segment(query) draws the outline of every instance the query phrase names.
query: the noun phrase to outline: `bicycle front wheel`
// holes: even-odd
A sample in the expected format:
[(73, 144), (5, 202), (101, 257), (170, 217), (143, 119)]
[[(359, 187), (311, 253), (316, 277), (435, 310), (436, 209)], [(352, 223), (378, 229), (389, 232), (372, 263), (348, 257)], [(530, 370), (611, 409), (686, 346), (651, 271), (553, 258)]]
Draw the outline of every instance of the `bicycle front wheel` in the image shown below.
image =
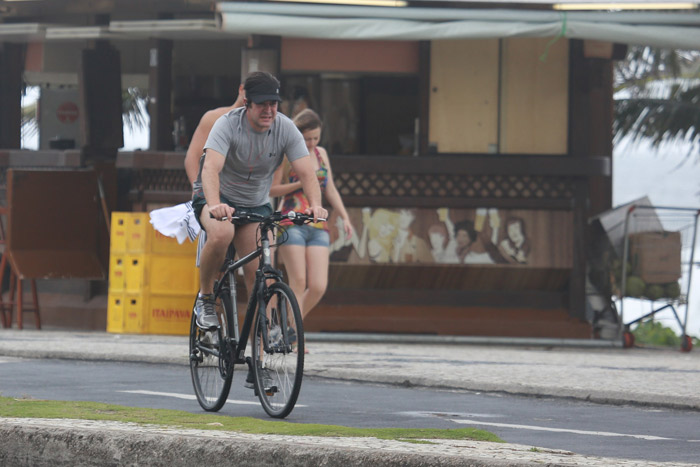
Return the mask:
[(294, 293), (286, 283), (276, 282), (266, 290), (265, 303), (259, 304), (254, 327), (254, 337), (252, 353), (255, 388), (263, 408), (269, 416), (276, 418), (284, 418), (293, 410), (301, 388), (304, 362), (304, 334), (300, 310)]
[(195, 313), (193, 309), (190, 330), (190, 366), (192, 381), (197, 399), (201, 407), (207, 411), (218, 411), (224, 405), (229, 394), (233, 373), (227, 323), (232, 311), (230, 297), (225, 291), (216, 297), (216, 309), (220, 325), (219, 329), (212, 331), (204, 331), (197, 326)]

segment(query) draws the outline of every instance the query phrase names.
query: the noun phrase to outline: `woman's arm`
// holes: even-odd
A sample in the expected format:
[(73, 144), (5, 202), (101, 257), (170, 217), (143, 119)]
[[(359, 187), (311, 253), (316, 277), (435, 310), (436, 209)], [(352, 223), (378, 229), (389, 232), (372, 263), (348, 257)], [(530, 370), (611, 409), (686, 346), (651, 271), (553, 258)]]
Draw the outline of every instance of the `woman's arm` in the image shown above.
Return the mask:
[(328, 201), (332, 207), (342, 219), (344, 224), (344, 228), (347, 238), (351, 238), (354, 230), (348, 214), (341, 197), (334, 183), (330, 161), (327, 153), (325, 149), (318, 147), (319, 153), (327, 168), (327, 178), (325, 194)]
[(190, 184), (194, 184), (199, 172), (200, 159), (204, 152), (204, 147), (207, 137), (218, 117), (224, 113), (219, 108), (205, 113), (201, 119), (193, 135), (185, 157), (184, 165)]
[(274, 174), (270, 191), (270, 196), (274, 198), (284, 196), (290, 193), (298, 190), (302, 188), (302, 185), (300, 181), (289, 183), (283, 183), (284, 174), (286, 170), (287, 163), (285, 158), (285, 162), (278, 167)]

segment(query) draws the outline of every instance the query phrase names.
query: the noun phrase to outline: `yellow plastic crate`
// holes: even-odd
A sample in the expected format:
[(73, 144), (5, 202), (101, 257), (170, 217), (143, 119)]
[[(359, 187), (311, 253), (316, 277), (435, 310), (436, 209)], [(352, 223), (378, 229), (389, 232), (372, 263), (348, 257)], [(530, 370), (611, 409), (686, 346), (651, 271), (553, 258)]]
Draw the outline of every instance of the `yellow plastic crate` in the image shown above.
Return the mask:
[(124, 315), (125, 309), (124, 294), (120, 293), (110, 293), (108, 295), (107, 331), (113, 333), (124, 333)]
[(196, 255), (196, 242), (186, 240), (180, 245), (175, 238), (165, 236), (155, 230), (150, 222), (150, 214), (143, 212), (113, 212), (112, 217), (110, 245), (110, 253), (121, 253), (144, 254), (150, 253), (174, 255)]
[(127, 252), (134, 253), (146, 253), (150, 251), (150, 241), (154, 230), (150, 222), (150, 218), (148, 213), (140, 212), (135, 213), (128, 213), (127, 220), (127, 233), (126, 246)]
[(186, 255), (191, 256), (196, 255), (197, 243), (187, 239), (181, 244), (174, 238), (166, 236), (157, 231), (151, 226), (151, 231), (149, 232), (152, 237), (151, 242), (151, 252), (157, 254), (182, 255)]
[(125, 292), (133, 294), (140, 294), (146, 291), (148, 284), (148, 255), (142, 254), (127, 254), (125, 257), (125, 273), (124, 288)]
[(125, 292), (126, 266), (127, 254), (119, 253), (112, 252), (110, 255), (109, 282), (109, 292)]
[[(161, 294), (191, 295), (199, 291), (199, 269), (195, 267), (195, 257), (185, 256), (174, 256), (151, 254), (128, 254), (123, 256), (123, 274), (124, 278), (122, 290), (127, 293), (138, 294), (146, 292)], [(113, 255), (114, 270), (110, 270), (110, 278), (113, 274), (116, 280), (119, 274), (118, 256)], [(121, 289), (109, 289), (116, 292)], [(117, 287), (120, 283), (114, 282)]]
[(199, 270), (196, 266), (195, 261), (195, 256), (176, 256), (152, 254), (148, 257), (147, 272), (147, 284), (152, 294), (172, 294), (193, 296), (199, 289)]
[(111, 218), (110, 247), (110, 251), (114, 253), (124, 253), (128, 250), (126, 244), (127, 234), (128, 218), (131, 213), (121, 212), (113, 212)]
[(185, 335), (189, 335), (190, 323), (195, 295), (181, 295), (155, 294), (153, 293), (148, 296), (148, 305), (145, 310), (147, 326), (147, 332), (150, 334), (162, 334)]
[(147, 315), (143, 312), (147, 297), (143, 294), (124, 294), (124, 320), (123, 333), (144, 333), (148, 324), (147, 319)]
[(158, 334), (185, 335), (189, 334), (190, 323), (195, 295), (152, 294), (148, 293), (136, 294), (123, 294), (115, 293), (109, 295), (107, 331), (115, 333)]

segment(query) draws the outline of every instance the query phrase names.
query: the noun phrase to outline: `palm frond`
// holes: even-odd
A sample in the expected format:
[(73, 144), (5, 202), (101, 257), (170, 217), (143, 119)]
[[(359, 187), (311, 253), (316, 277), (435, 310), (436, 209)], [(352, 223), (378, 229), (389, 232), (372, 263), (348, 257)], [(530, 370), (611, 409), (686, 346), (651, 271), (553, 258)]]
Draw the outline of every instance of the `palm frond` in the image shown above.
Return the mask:
[(657, 148), (663, 143), (690, 143), (690, 153), (700, 153), (700, 52), (656, 49), (648, 47), (631, 48), (626, 59), (616, 64), (615, 118), (613, 125), (614, 143), (626, 138), (632, 145), (650, 141), (652, 147)]
[(125, 125), (131, 130), (142, 129), (148, 126), (146, 103), (147, 95), (138, 88), (131, 87), (122, 92), (122, 114)]

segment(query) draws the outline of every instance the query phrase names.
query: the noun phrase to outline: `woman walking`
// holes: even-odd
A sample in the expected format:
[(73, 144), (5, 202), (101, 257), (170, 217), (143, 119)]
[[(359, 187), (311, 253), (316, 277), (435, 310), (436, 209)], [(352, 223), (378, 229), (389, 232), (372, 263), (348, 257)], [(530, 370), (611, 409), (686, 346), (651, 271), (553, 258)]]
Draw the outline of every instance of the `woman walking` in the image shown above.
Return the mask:
[[(290, 285), (298, 299), (303, 318), (319, 303), (326, 290), (328, 282), (329, 254), (329, 235), (327, 222), (301, 225), (287, 225), (283, 234), (288, 236), (287, 241), (279, 247), (279, 254), (286, 268)], [(304, 109), (293, 120), (303, 136), (312, 161), (324, 196), (335, 212), (343, 220), (343, 227), (347, 238), (351, 237), (354, 230), (340, 195), (333, 181), (331, 166), (326, 150), (318, 145), (321, 137), (322, 123), (319, 116), (312, 109)], [(309, 203), (301, 188), (299, 178), (286, 160), (275, 172), (270, 193), (271, 197), (282, 197), (280, 209), (284, 214), (290, 211), (303, 211)]]

